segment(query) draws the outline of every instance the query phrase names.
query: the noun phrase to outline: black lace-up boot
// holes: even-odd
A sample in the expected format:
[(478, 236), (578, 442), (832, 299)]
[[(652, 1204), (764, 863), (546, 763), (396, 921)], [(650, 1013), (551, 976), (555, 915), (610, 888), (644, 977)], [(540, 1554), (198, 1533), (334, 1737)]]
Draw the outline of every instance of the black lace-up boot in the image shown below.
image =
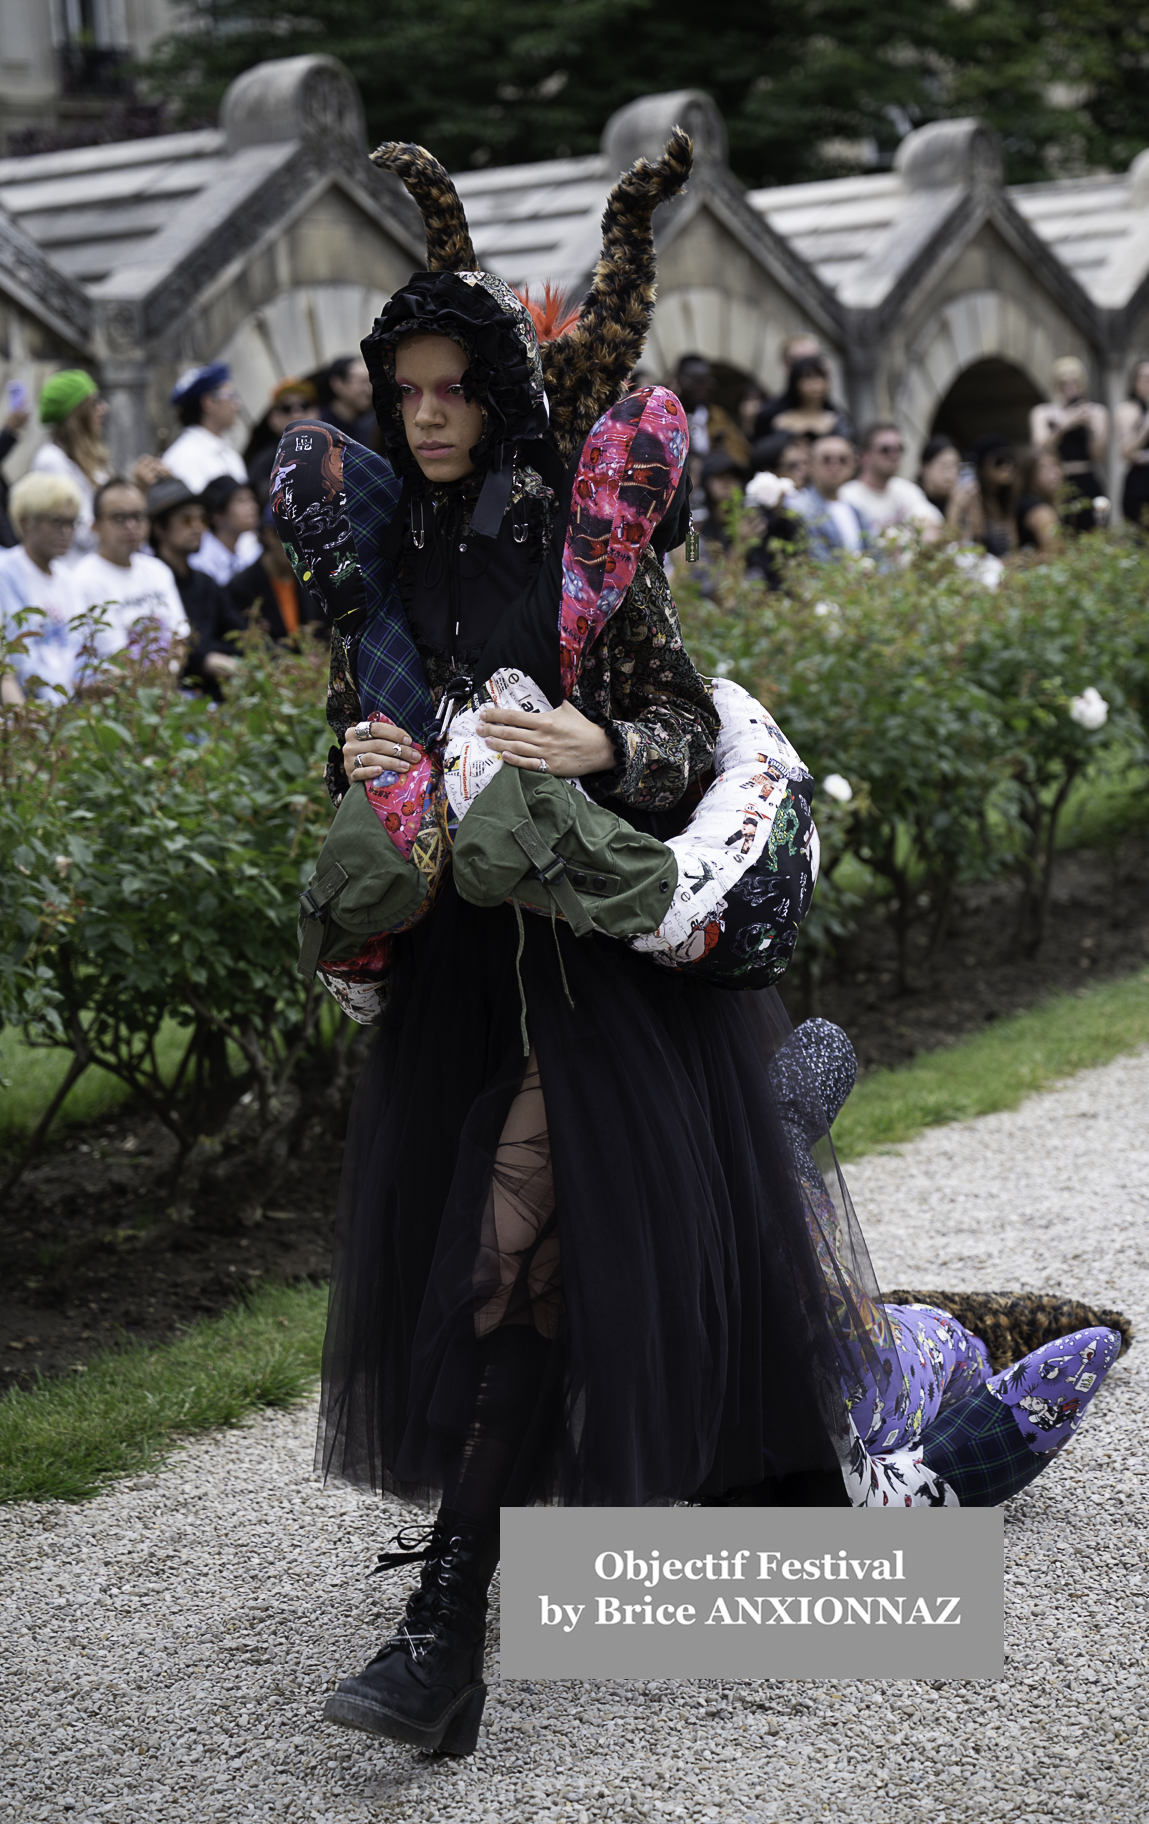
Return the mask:
[(424, 1551), (381, 1555), (378, 1570), (423, 1559), (422, 1577), (394, 1634), (358, 1677), (342, 1681), (325, 1703), (325, 1719), (406, 1742), (425, 1750), (460, 1755), (474, 1752), (487, 1689), (482, 1680), (487, 1610), (487, 1592), (498, 1558), (498, 1534), (440, 1515)]

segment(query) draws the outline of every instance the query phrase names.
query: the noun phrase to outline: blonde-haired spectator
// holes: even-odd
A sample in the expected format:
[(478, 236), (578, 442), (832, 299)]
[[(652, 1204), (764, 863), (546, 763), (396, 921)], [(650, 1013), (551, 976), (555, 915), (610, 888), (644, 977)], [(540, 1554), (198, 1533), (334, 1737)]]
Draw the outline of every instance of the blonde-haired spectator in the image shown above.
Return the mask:
[[(23, 703), (25, 680), (38, 675), (45, 688), (55, 686), (70, 694), (74, 686), (80, 637), (69, 625), (81, 607), (74, 581), (74, 571), (65, 563), (82, 506), (79, 488), (68, 476), (30, 471), (12, 487), (8, 511), (21, 543), (0, 552), (0, 621), (8, 638), (21, 631), (28, 642), (25, 654), (14, 656), (0, 681), (0, 696), (5, 703)], [(25, 609), (38, 610), (42, 619), (18, 629), (15, 618)]]
[(1057, 398), (1052, 402), (1034, 407), (1030, 414), (1030, 437), (1035, 450), (1052, 453), (1060, 463), (1071, 501), (1061, 517), (1068, 528), (1081, 532), (1093, 529), (1096, 522), (1092, 501), (1106, 492), (1099, 475), (1103, 468), (1109, 434), (1109, 414), (1105, 407), (1088, 400), (1088, 376), (1083, 362), (1073, 355), (1055, 360), (1053, 371)]
[(56, 475), (68, 479), (78, 489), (81, 504), (68, 561), (73, 563), (95, 547), (92, 506), (95, 490), (110, 478), (111, 457), (102, 435), (108, 408), (93, 377), (82, 369), (68, 369), (55, 374), (43, 385), (38, 404), (40, 421), (51, 429), (49, 438), (36, 450), (29, 467), (32, 472)]

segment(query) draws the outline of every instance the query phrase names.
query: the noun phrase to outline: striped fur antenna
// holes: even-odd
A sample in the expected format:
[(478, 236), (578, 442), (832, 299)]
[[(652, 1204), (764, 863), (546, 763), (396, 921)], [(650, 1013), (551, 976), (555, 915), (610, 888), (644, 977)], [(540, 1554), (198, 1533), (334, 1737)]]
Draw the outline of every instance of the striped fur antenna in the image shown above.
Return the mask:
[(461, 199), (448, 172), (425, 148), (414, 143), (384, 142), (371, 154), (372, 162), (398, 176), (419, 208), (424, 222), (427, 247), (427, 267), (429, 271), (478, 271), (479, 267)]
[(581, 443), (601, 414), (626, 393), (629, 376), (642, 353), (653, 313), (656, 291), (656, 266), (651, 217), (659, 204), (677, 195), (691, 175), (693, 142), (680, 126), (673, 129), (662, 155), (654, 162), (640, 158), (612, 189), (603, 215), (603, 248), (588, 292), (573, 328), (542, 345), (541, 354), (551, 410), (552, 437), (562, 453), (569, 455)]

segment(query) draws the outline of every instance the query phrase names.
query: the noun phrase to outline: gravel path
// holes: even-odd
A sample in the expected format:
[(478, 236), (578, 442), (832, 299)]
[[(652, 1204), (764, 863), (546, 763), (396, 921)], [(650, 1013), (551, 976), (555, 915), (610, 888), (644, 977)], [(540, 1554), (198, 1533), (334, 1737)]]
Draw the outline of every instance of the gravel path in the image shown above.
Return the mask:
[(926, 1135), (896, 1155), (870, 1158), (850, 1169), (856, 1200), (884, 1283), (1058, 1288), (1127, 1310), (1147, 1339), (1116, 1367), (1081, 1433), (1055, 1468), (1007, 1509), (1007, 1679), (999, 1683), (817, 1682), (492, 1685), (487, 1727), (473, 1760), (441, 1762), (318, 1723), (322, 1691), (368, 1657), (395, 1605), (396, 1581), (363, 1579), (388, 1529), (374, 1504), (338, 1488), (320, 1489), (310, 1471), (314, 1413), (260, 1416), (246, 1429), (193, 1442), (166, 1473), (136, 1478), (80, 1509), (56, 1504), (1, 1511), (0, 1820), (152, 1824), (311, 1824), (311, 1820), (486, 1824), (663, 1816), (747, 1824), (887, 1824), (1149, 1819), (1149, 1681), (1146, 1677), (1145, 1480), (1149, 1295), (1149, 1054), (1093, 1072), (1010, 1113)]

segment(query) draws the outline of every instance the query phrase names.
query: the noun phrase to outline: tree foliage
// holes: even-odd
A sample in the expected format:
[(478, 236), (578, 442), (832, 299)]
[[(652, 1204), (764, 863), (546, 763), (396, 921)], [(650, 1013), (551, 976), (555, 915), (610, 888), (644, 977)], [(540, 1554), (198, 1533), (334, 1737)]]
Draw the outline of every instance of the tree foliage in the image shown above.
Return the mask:
[(1119, 0), (1093, 0), (1087, 9), (1063, 0), (959, 0), (929, 8), (908, 0), (731, 0), (707, 16), (685, 0), (423, 0), (190, 0), (178, 0), (183, 26), (158, 44), (144, 72), (149, 92), (170, 98), (181, 124), (211, 124), (228, 82), (266, 57), (326, 51), (343, 59), (361, 85), (371, 138), (415, 139), (430, 146), (451, 170), (593, 153), (610, 112), (641, 94), (700, 86), (712, 95), (728, 121), (733, 169), (751, 186), (792, 182), (889, 162), (903, 133), (930, 119), (976, 112), (1002, 132), (1011, 182), (1093, 167), (1124, 168), (1149, 139), (1149, 8)]

